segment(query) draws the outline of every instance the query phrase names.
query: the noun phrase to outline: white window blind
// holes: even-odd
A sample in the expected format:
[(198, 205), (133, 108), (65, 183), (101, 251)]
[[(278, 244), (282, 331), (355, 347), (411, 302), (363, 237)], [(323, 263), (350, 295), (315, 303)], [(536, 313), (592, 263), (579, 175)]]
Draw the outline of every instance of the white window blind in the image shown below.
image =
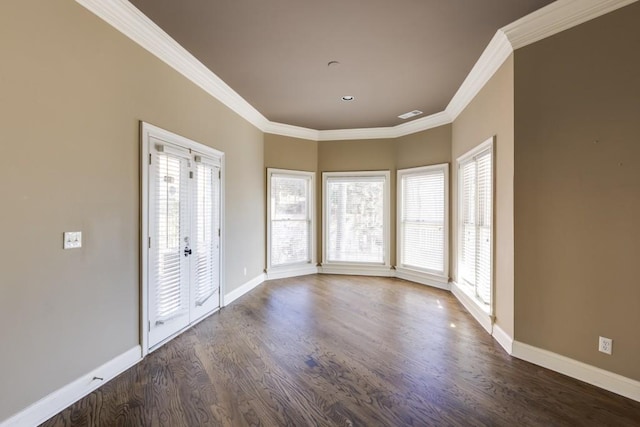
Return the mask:
[(476, 298), (484, 304), (491, 305), (492, 281), (492, 239), (493, 205), (492, 150), (489, 148), (461, 162), (459, 171), (460, 189), (461, 196), (459, 216), (460, 220), (460, 271), (461, 280), (471, 288)]
[(171, 154), (159, 152), (157, 156), (156, 178), (155, 212), (153, 212), (157, 236), (157, 244), (153, 245), (152, 268), (153, 279), (156, 284), (155, 290), (154, 319), (157, 324), (161, 324), (168, 319), (185, 313), (188, 309), (188, 289), (185, 285), (185, 277), (188, 275), (182, 252), (183, 248), (182, 240), (185, 233), (183, 227), (187, 213), (186, 202), (188, 187), (186, 180), (187, 168), (187, 160)]
[(195, 238), (195, 250), (194, 279), (195, 305), (201, 306), (216, 293), (219, 287), (219, 229), (220, 225), (219, 216), (220, 209), (219, 204), (220, 196), (219, 167), (203, 162), (197, 162), (195, 170), (195, 230), (191, 233)]
[(400, 205), (400, 266), (428, 271), (444, 275), (445, 273), (446, 207), (446, 165), (438, 165), (433, 167), (417, 168), (413, 170), (399, 171), (400, 183), (399, 201)]
[(369, 176), (347, 176), (328, 176), (325, 181), (325, 223), (326, 261), (331, 262), (373, 263), (385, 264), (386, 247), (385, 236), (385, 188), (387, 179), (385, 175)]
[(311, 200), (312, 196), (311, 179), (310, 173), (270, 173), (270, 266), (277, 266), (311, 262), (312, 223)]

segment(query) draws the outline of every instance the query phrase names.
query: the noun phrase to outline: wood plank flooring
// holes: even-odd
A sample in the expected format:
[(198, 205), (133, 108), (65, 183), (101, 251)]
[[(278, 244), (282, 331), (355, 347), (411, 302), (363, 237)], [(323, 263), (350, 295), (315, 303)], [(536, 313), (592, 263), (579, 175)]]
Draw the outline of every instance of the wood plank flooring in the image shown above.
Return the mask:
[(396, 279), (347, 276), (314, 276), (269, 281), (147, 356), (145, 360), (43, 424), (48, 427), (75, 426), (491, 426), (640, 426), (640, 404), (581, 382), (508, 356), (476, 323), (450, 293)]

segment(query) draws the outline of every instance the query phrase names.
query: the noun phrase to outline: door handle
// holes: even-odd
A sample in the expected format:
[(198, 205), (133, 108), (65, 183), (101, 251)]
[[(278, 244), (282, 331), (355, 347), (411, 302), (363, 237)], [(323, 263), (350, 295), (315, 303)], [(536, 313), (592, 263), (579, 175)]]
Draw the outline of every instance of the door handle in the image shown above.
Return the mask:
[(184, 253), (185, 257), (186, 257), (192, 254), (192, 250), (190, 248), (186, 247), (185, 246)]

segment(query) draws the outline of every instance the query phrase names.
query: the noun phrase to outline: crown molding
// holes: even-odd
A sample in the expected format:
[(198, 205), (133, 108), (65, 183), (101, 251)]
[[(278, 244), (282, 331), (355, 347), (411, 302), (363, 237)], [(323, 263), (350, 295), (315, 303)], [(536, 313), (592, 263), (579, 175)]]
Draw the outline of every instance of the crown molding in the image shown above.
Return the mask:
[(447, 110), (421, 118), (413, 120), (409, 122), (394, 126), (392, 129), (394, 130), (394, 138), (400, 137), (445, 125), (453, 122), (453, 118)]
[(262, 131), (269, 122), (263, 115), (216, 75), (127, 0), (77, 0), (75, 1), (90, 11), (183, 75), (188, 79)]
[(452, 119), (448, 112), (444, 111), (435, 114), (395, 126), (389, 127), (350, 129), (326, 130), (317, 130), (289, 125), (280, 123), (269, 122), (264, 131), (267, 133), (316, 141), (348, 140), (367, 139), (392, 139), (426, 130), (451, 123)]
[(308, 140), (317, 141), (319, 140), (319, 131), (313, 129), (302, 127), (286, 124), (274, 122), (268, 122), (263, 131), (266, 133)]
[(377, 128), (363, 128), (349, 129), (327, 130), (319, 131), (319, 141), (350, 140), (384, 139), (390, 139), (395, 138), (395, 127), (379, 127)]
[(476, 96), (510, 55), (512, 54), (513, 50), (508, 38), (502, 30), (498, 30), (483, 52), (478, 60), (448, 105), (445, 110), (454, 121)]
[(633, 3), (638, 0), (558, 0), (502, 28), (509, 40), (514, 50), (536, 42), (623, 7)]
[(523, 47), (635, 2), (639, 0), (558, 0), (498, 30), (444, 111), (392, 127), (333, 130), (317, 130), (270, 121), (222, 80), (187, 51), (127, 0), (74, 0), (163, 61), (263, 132), (316, 141), (396, 138), (452, 123), (469, 104), (515, 49)]

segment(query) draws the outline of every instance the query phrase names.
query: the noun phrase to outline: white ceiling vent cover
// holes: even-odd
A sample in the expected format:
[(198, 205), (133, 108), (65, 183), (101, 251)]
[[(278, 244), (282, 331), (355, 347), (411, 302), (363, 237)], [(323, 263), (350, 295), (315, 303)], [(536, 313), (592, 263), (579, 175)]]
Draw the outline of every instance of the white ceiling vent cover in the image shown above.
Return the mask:
[(419, 115), (423, 114), (423, 112), (418, 110), (414, 110), (409, 112), (408, 112), (398, 116), (401, 119), (406, 119)]

